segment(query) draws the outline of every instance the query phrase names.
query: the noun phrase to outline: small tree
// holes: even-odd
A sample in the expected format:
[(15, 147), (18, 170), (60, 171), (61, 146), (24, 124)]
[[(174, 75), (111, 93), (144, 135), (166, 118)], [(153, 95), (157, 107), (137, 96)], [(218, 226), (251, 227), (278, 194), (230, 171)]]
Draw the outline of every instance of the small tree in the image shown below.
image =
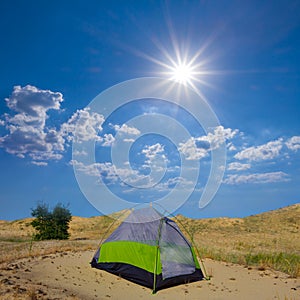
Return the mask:
[(30, 223), (38, 232), (34, 235), (35, 240), (60, 239), (68, 239), (69, 237), (68, 228), (69, 230), (69, 223), (72, 217), (71, 212), (65, 207), (61, 204), (57, 204), (54, 208), (52, 212), (49, 209), (48, 205), (44, 204), (38, 204), (36, 208), (32, 210), (32, 216), (36, 218)]
[(68, 239), (69, 237), (69, 233), (68, 231), (69, 227), (69, 223), (71, 220), (72, 216), (70, 211), (66, 208), (58, 204), (53, 210), (52, 214), (54, 235), (56, 239)]

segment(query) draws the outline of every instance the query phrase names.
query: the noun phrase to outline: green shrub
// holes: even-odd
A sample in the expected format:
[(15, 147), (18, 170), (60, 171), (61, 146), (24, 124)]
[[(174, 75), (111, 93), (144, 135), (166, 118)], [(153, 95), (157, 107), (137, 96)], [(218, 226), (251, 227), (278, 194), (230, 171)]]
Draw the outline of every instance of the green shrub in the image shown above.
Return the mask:
[(42, 240), (57, 239), (61, 240), (70, 238), (68, 232), (69, 226), (72, 216), (70, 210), (60, 204), (58, 204), (54, 207), (53, 211), (49, 211), (48, 205), (44, 204), (38, 204), (36, 208), (32, 210), (32, 216), (36, 218), (30, 224), (35, 228), (37, 232), (34, 236), (34, 240)]

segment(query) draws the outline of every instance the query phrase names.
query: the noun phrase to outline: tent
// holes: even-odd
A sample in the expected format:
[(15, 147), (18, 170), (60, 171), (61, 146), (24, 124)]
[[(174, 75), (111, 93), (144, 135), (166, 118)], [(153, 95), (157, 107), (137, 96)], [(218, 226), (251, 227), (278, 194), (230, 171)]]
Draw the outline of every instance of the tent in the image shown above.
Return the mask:
[(176, 223), (172, 220), (164, 216), (152, 207), (148, 207), (135, 210), (133, 210), (120, 226), (105, 240), (96, 252), (91, 262), (91, 266), (95, 268), (101, 269), (136, 283), (152, 289), (155, 292), (161, 289), (184, 283), (202, 280), (204, 277), (192, 246), (180, 230)]

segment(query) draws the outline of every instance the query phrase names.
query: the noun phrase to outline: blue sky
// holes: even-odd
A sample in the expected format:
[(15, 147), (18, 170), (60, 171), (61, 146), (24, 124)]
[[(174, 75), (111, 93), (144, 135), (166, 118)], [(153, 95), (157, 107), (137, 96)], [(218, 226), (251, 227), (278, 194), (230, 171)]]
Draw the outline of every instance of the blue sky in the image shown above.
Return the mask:
[[(194, 218), (223, 216), (240, 217), (293, 204), (299, 202), (300, 170), (300, 1), (48, 1), (1, 1), (0, 6), (0, 141), (1, 219), (16, 219), (30, 216), (31, 210), (40, 200), (53, 206), (58, 202), (68, 205), (74, 215), (89, 216), (100, 214), (89, 198), (93, 192), (101, 208), (111, 205), (104, 196), (102, 187), (130, 203), (147, 203), (169, 194), (175, 187), (182, 192), (193, 189), (192, 193), (175, 212)], [(134, 78), (157, 77), (167, 84), (166, 94), (179, 89), (179, 102), (173, 103), (147, 97), (117, 107), (111, 115), (106, 116), (103, 110), (111, 104), (111, 99), (96, 96)], [(199, 210), (199, 200), (203, 194), (212, 168), (212, 153), (226, 149), (226, 166), (222, 164), (224, 174), (213, 198), (207, 206)], [(193, 59), (194, 74), (188, 83), (176, 82), (171, 65), (178, 64), (178, 59), (189, 62)], [(203, 109), (206, 102), (219, 121), (216, 127), (206, 130), (195, 116)], [(95, 158), (86, 161), (86, 143), (92, 141), (95, 145)], [(201, 95), (201, 102), (188, 103), (195, 92)], [(88, 193), (82, 189), (80, 173), (88, 183)], [(180, 140), (180, 131), (189, 133)], [(191, 183), (191, 178), (197, 174), (196, 183)], [(180, 173), (185, 163), (187, 173)], [(89, 105), (94, 98), (97, 106)], [(128, 149), (128, 157), (123, 156)]]

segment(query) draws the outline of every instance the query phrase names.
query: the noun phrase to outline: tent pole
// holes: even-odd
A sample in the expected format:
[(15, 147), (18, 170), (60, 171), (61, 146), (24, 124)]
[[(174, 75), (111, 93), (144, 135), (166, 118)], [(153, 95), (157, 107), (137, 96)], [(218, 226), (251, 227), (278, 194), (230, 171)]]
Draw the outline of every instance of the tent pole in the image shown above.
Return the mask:
[(204, 277), (205, 280), (210, 280), (210, 276), (208, 276), (204, 263), (202, 257), (202, 255), (200, 255), (200, 252), (195, 242), (193, 237), (189, 232), (184, 225), (177, 217), (173, 215), (173, 216), (177, 222), (181, 225), (184, 230), (189, 237), (191, 241), (191, 246), (193, 246), (200, 261), (201, 270), (202, 270)]
[(192, 236), (185, 226), (184, 225), (176, 216), (169, 212), (162, 206), (157, 203), (155, 204), (159, 206), (163, 209), (177, 221), (182, 227), (186, 233), (189, 237), (191, 241), (191, 245), (195, 247), (194, 248), (196, 252), (196, 254), (199, 258), (200, 262), (201, 270), (203, 273), (205, 281), (206, 280), (210, 280), (210, 275), (209, 277), (205, 267), (202, 257), (202, 255), (200, 255), (200, 252)]
[(157, 268), (158, 260), (158, 256), (160, 245), (161, 229), (164, 218), (161, 218), (158, 230), (158, 236), (156, 242), (156, 255), (155, 259), (154, 274), (153, 287), (152, 294), (155, 294), (156, 292), (156, 286)]

